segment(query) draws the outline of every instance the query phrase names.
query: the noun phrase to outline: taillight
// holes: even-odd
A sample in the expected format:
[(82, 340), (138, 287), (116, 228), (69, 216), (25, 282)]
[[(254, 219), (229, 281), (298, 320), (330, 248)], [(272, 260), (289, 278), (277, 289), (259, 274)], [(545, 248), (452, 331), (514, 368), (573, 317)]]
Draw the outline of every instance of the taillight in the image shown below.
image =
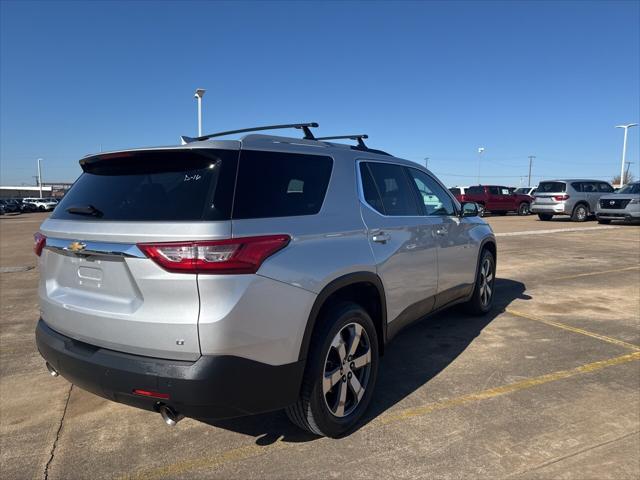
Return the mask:
[(40, 233), (41, 232), (36, 232), (34, 235), (34, 242), (33, 249), (34, 253), (38, 256), (40, 256), (44, 247), (46, 244), (46, 236)]
[(289, 235), (272, 235), (268, 236), (246, 237), (216, 241), (179, 242), (144, 244), (138, 244), (139, 248), (150, 258), (166, 270), (179, 273), (189, 273), (232, 274), (255, 273), (260, 267), (264, 260), (286, 246), (290, 240)]
[(570, 198), (569, 195), (568, 195), (564, 194), (566, 195), (561, 195), (555, 196), (553, 197), (555, 201), (564, 201), (569, 199)]

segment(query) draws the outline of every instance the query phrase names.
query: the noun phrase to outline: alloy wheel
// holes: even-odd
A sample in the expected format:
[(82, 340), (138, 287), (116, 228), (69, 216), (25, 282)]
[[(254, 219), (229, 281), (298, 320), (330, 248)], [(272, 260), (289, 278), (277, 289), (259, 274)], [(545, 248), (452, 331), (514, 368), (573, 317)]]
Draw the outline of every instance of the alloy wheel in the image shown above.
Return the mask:
[(493, 291), (493, 282), (494, 276), (491, 262), (489, 258), (485, 258), (482, 264), (480, 272), (480, 300), (483, 307), (486, 307), (490, 302), (492, 297)]
[(369, 337), (365, 329), (359, 323), (348, 323), (335, 336), (332, 341), (324, 363), (322, 387), (323, 398), (328, 409), (332, 415), (340, 418), (345, 417), (352, 413), (360, 403), (368, 384), (371, 370), (371, 347)]

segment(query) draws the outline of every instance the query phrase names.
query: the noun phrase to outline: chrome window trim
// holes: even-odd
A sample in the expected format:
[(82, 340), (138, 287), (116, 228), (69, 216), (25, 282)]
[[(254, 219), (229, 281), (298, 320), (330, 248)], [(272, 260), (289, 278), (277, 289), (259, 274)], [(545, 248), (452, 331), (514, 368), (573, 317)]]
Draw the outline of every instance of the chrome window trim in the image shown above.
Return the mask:
[[(47, 237), (45, 247), (43, 248), (67, 255), (74, 256), (91, 256), (137, 258), (146, 258), (145, 254), (138, 248), (136, 244), (87, 241), (75, 240)], [(84, 246), (81, 250), (75, 251), (70, 248), (73, 243), (78, 243)]]

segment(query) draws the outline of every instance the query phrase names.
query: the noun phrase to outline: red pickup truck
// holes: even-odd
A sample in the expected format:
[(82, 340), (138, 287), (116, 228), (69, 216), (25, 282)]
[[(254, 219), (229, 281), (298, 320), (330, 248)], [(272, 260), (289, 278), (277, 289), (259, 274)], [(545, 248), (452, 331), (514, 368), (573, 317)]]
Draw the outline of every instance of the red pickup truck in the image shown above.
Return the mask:
[(516, 212), (520, 215), (528, 215), (530, 207), (533, 197), (523, 194), (512, 193), (511, 189), (503, 186), (485, 185), (466, 187), (464, 194), (455, 195), (460, 202), (476, 202), (478, 205), (481, 216), (487, 211), (498, 214), (505, 215), (509, 212)]

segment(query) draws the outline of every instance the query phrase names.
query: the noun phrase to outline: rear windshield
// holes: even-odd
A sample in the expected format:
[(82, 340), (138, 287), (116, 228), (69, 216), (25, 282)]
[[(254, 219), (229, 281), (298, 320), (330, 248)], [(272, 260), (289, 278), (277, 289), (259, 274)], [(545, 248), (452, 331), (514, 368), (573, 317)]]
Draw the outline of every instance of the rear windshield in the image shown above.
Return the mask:
[(536, 193), (549, 193), (566, 192), (566, 183), (562, 182), (541, 182), (538, 187)]
[(480, 194), (484, 194), (484, 187), (482, 186), (473, 186), (466, 189), (466, 194), (476, 195)]
[(255, 151), (196, 150), (160, 150), (156, 151), (131, 152), (93, 157), (81, 162), (84, 172), (54, 210), (53, 219), (131, 221), (176, 221), (221, 220), (310, 215), (318, 213), (324, 201), (333, 165), (332, 158), (324, 156)]
[(81, 162), (84, 171), (67, 194), (57, 205), (51, 217), (57, 219), (129, 221), (230, 220), (234, 182), (237, 166), (238, 151), (217, 150), (213, 151), (159, 150), (157, 151), (132, 152), (94, 157)]

